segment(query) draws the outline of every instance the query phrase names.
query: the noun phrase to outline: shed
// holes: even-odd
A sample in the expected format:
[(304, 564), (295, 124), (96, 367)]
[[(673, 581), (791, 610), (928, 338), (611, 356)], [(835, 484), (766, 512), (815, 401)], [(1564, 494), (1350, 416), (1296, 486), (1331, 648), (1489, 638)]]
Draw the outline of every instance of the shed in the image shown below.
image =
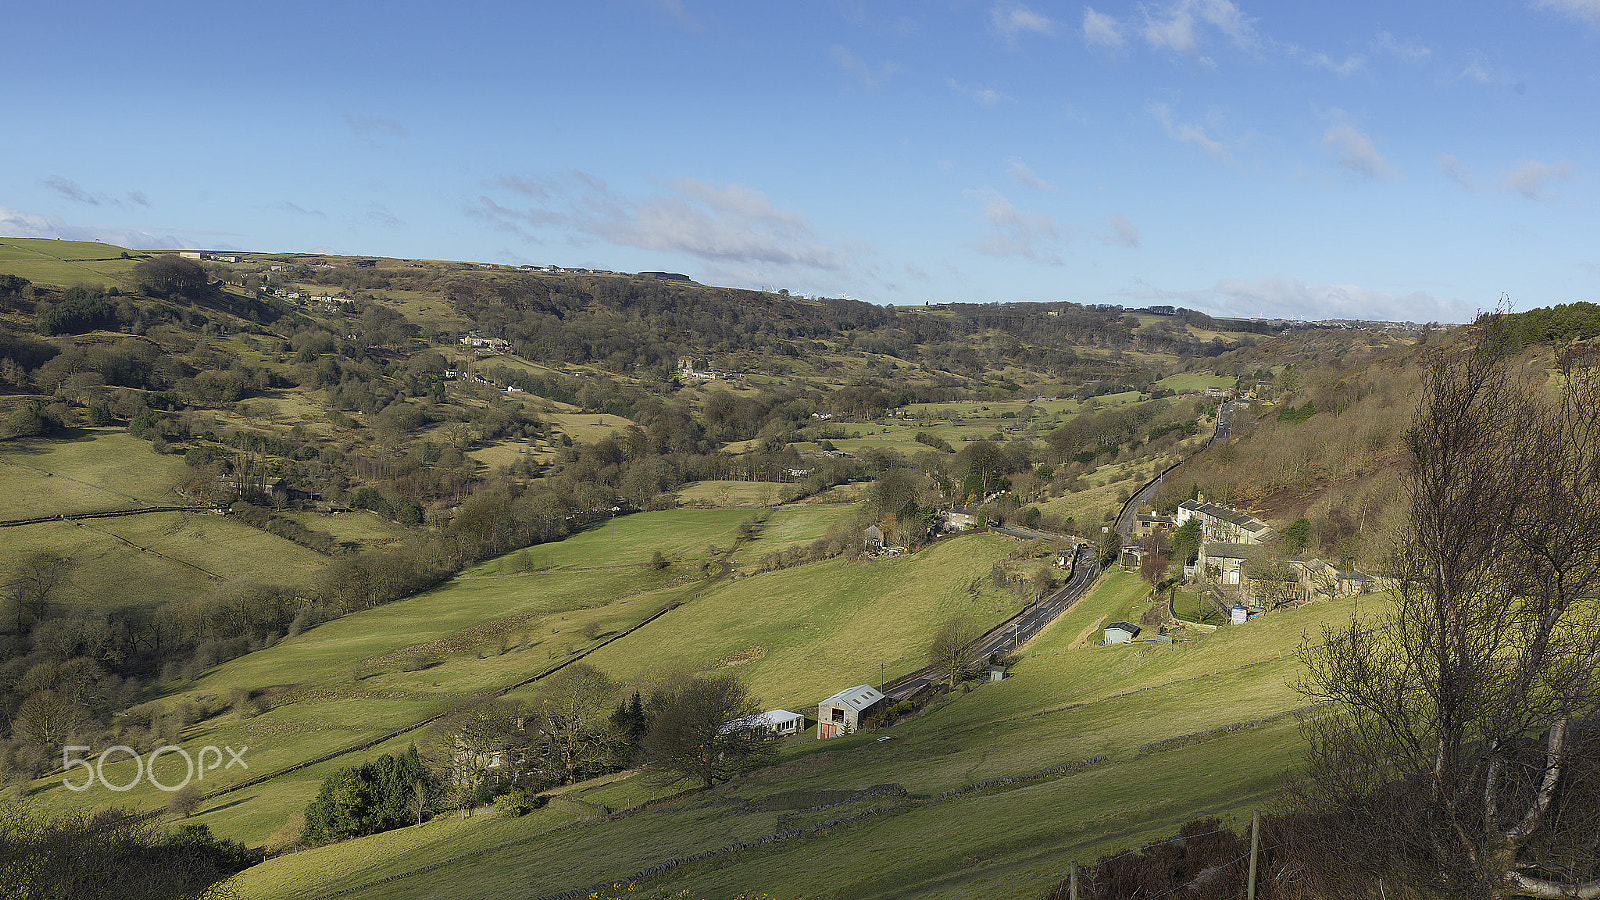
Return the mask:
[(796, 734), (803, 728), (806, 716), (780, 709), (776, 709), (736, 719), (726, 723), (719, 729), (719, 734), (744, 729), (758, 730), (768, 737)]
[(1104, 632), (1104, 644), (1128, 643), (1140, 634), (1141, 630), (1139, 626), (1126, 622), (1117, 622), (1105, 627)]
[(870, 685), (864, 684), (839, 693), (821, 702), (818, 707), (818, 739), (828, 738), (857, 731), (862, 720), (881, 710), (886, 704), (885, 695)]

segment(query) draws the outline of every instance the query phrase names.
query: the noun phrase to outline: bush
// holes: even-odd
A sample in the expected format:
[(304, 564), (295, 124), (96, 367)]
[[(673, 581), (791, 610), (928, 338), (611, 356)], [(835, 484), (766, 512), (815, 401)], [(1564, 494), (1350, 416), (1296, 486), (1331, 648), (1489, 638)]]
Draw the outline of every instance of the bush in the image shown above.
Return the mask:
[(495, 798), (494, 803), (503, 815), (510, 817), (519, 817), (527, 813), (544, 807), (549, 802), (549, 797), (523, 788), (515, 788)]

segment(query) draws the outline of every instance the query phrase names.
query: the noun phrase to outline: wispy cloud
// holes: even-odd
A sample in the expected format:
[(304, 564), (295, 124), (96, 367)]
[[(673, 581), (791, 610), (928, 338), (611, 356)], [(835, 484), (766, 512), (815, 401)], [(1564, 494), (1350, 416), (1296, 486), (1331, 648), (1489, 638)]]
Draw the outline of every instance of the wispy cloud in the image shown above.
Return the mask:
[(1337, 61), (1324, 53), (1318, 52), (1309, 55), (1306, 60), (1313, 68), (1321, 68), (1341, 77), (1347, 77), (1365, 70), (1367, 65), (1367, 58), (1361, 54), (1353, 54), (1346, 56), (1343, 60)]
[(1054, 32), (1054, 22), (1046, 16), (1020, 4), (997, 4), (990, 9), (991, 27), (1002, 37), (1008, 40), (1014, 40), (1027, 34), (1050, 35)]
[(382, 204), (374, 202), (369, 205), (363, 214), (362, 221), (368, 224), (372, 224), (391, 229), (403, 227), (405, 223)]
[(1442, 172), (1460, 187), (1465, 190), (1471, 192), (1476, 190), (1476, 177), (1472, 170), (1454, 156), (1450, 154), (1440, 154), (1434, 158)]
[(347, 127), (359, 137), (370, 140), (381, 138), (402, 138), (409, 135), (408, 130), (396, 120), (388, 118), (368, 116), (359, 114), (346, 114), (344, 117)]
[(1530, 200), (1543, 201), (1553, 200), (1554, 196), (1545, 190), (1552, 181), (1569, 179), (1571, 175), (1571, 167), (1565, 160), (1552, 163), (1529, 159), (1520, 161), (1516, 168), (1504, 171), (1499, 187), (1501, 191), (1515, 192)]
[(267, 208), (307, 217), (326, 218), (326, 213), (320, 210), (303, 207), (291, 201), (284, 200), (269, 204)]
[(1042, 192), (1054, 192), (1056, 187), (1038, 176), (1021, 159), (1013, 157), (1007, 160), (1006, 164), (1008, 172), (1014, 180), (1023, 185)]
[(1584, 21), (1593, 26), (1600, 27), (1600, 0), (1536, 0), (1537, 6), (1555, 11)]
[(1260, 43), (1260, 38), (1249, 18), (1230, 0), (1177, 0), (1162, 6), (1140, 7), (1145, 21), (1140, 31), (1146, 43), (1155, 49), (1167, 49), (1210, 66), (1214, 62), (1199, 51), (1207, 29), (1219, 32), (1237, 46), (1243, 48), (1256, 48)]
[(903, 67), (893, 62), (885, 62), (874, 68), (861, 60), (843, 46), (834, 44), (830, 51), (835, 62), (842, 70), (856, 79), (864, 88), (876, 88), (890, 78), (904, 71)]
[(1113, 16), (1101, 13), (1089, 7), (1085, 7), (1082, 28), (1084, 38), (1088, 43), (1113, 50), (1121, 50), (1126, 42), (1123, 33), (1124, 26)]
[(115, 226), (93, 225), (71, 225), (58, 218), (22, 211), (0, 206), (0, 236), (44, 238), (63, 240), (100, 242), (133, 249), (182, 249), (195, 248), (200, 245), (169, 235), (158, 235), (141, 229)]
[(1223, 162), (1231, 161), (1230, 155), (1221, 143), (1208, 134), (1202, 125), (1175, 122), (1170, 107), (1160, 103), (1151, 103), (1148, 108), (1149, 112), (1162, 126), (1168, 137), (1181, 143), (1192, 143), (1217, 160)]
[(525, 208), (484, 196), (469, 204), (468, 212), (531, 240), (542, 240), (551, 229), (570, 240), (597, 240), (649, 250), (683, 254), (721, 263), (774, 265), (833, 271), (855, 262), (853, 249), (821, 239), (803, 214), (776, 206), (764, 192), (741, 184), (721, 184), (685, 177), (667, 182), (664, 192), (641, 200), (623, 196), (590, 173), (575, 171), (560, 176), (534, 179), (506, 175), (495, 182), (536, 203)]
[(1112, 214), (1109, 220), (1112, 230), (1112, 242), (1129, 247), (1136, 247), (1140, 246), (1141, 241), (1138, 229), (1131, 224), (1122, 214)]
[(1220, 315), (1310, 320), (1349, 319), (1461, 323), (1475, 319), (1478, 310), (1460, 301), (1437, 297), (1425, 291), (1404, 292), (1377, 290), (1351, 284), (1312, 284), (1278, 274), (1250, 279), (1222, 279), (1209, 288), (1188, 291), (1148, 290), (1124, 292), (1123, 298), (1145, 303), (1159, 301), (1196, 308)]
[(981, 218), (990, 228), (989, 232), (973, 244), (973, 248), (983, 254), (1004, 258), (1018, 257), (1061, 266), (1060, 249), (1070, 237), (1071, 231), (1059, 225), (1048, 215), (1021, 210), (997, 190), (987, 189), (980, 191), (967, 191), (965, 196), (982, 202)]
[(971, 87), (960, 83), (953, 79), (948, 79), (947, 84), (951, 89), (977, 103), (982, 106), (991, 108), (1017, 102), (1015, 98), (1007, 94), (992, 89)]
[(1373, 53), (1387, 55), (1411, 63), (1423, 63), (1431, 57), (1431, 49), (1425, 45), (1413, 41), (1399, 39), (1386, 30), (1380, 31), (1368, 46)]
[(147, 208), (152, 205), (148, 197), (143, 191), (138, 190), (128, 191), (126, 196), (130, 203)]
[[(1337, 152), (1339, 165), (1349, 171), (1367, 178), (1378, 179), (1390, 179), (1398, 176), (1398, 172), (1378, 151), (1370, 138), (1346, 122), (1337, 122), (1326, 131), (1321, 141), (1322, 146), (1333, 148)], [(1342, 114), (1336, 110), (1335, 115)]]
[(91, 193), (74, 181), (60, 176), (53, 176), (44, 182), (45, 186), (65, 199), (75, 202), (98, 206), (103, 204), (106, 200), (102, 196)]
[(647, 0), (648, 5), (652, 6), (663, 13), (680, 27), (689, 32), (697, 34), (704, 31), (704, 24), (696, 17), (687, 10), (681, 0)]

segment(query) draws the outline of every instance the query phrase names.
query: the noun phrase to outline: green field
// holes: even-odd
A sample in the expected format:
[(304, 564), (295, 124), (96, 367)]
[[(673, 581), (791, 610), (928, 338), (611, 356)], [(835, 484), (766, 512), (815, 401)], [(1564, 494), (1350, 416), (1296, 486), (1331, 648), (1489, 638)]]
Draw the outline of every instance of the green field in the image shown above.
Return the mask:
[(739, 570), (747, 570), (755, 566), (764, 555), (795, 546), (808, 544), (824, 536), (832, 525), (851, 514), (852, 507), (844, 505), (800, 504), (772, 510), (766, 514), (766, 520), (760, 527), (758, 540), (744, 544), (731, 556), (730, 561)]
[(792, 484), (777, 482), (731, 481), (703, 481), (684, 485), (677, 491), (681, 505), (695, 507), (720, 508), (756, 508), (772, 506), (781, 503), (785, 493), (794, 489)]
[(0, 519), (132, 508), (147, 505), (185, 505), (190, 502), (174, 491), (188, 473), (181, 457), (153, 454), (148, 442), (134, 438), (121, 428), (80, 429), (72, 439), (31, 439), (8, 442), (0, 455)]
[(79, 283), (117, 283), (122, 281), (136, 263), (133, 259), (122, 259), (123, 248), (98, 243), (0, 237), (0, 269), (41, 284), (69, 285)]
[(945, 541), (912, 556), (854, 562), (838, 559), (731, 581), (652, 624), (648, 629), (607, 646), (589, 658), (594, 665), (628, 682), (674, 668), (702, 671), (734, 668), (764, 706), (796, 709), (813, 705), (838, 691), (865, 682), (876, 683), (926, 664), (927, 647), (935, 631), (952, 616), (963, 612), (998, 623), (1010, 610), (996, 611), (997, 595), (971, 596), (967, 585), (987, 574), (993, 562), (1017, 546), (1013, 539), (983, 534)]
[[(1077, 862), (1169, 833), (1189, 818), (1214, 814), (1236, 823), (1270, 804), (1303, 746), (1294, 716), (1279, 716), (1305, 704), (1291, 686), (1299, 667), (1293, 652), (1304, 634), (1351, 615), (1349, 602), (1302, 607), (1183, 644), (1083, 645), (1078, 636), (1106, 617), (1120, 616), (1144, 591), (1134, 577), (1116, 574), (1026, 649), (1007, 680), (949, 696), (886, 732), (888, 743), (870, 733), (822, 742), (807, 736), (785, 744), (779, 764), (635, 816), (599, 824), (577, 823), (578, 806), (560, 801), (523, 819), (450, 820), (272, 860), (242, 874), (237, 883), (245, 898), (317, 897), (339, 889), (364, 900), (426, 896), (524, 897), (599, 884), (672, 858), (772, 834), (782, 813), (792, 827), (819, 829), (808, 837), (672, 870), (637, 886), (641, 896), (732, 897), (747, 890), (775, 898), (1040, 897)], [(637, 778), (581, 786), (584, 809), (628, 807), (653, 792)], [(1050, 769), (1097, 754), (1108, 761), (1068, 772), (949, 797), (941, 792)], [(880, 784), (899, 784), (908, 796), (857, 800), (825, 809), (812, 808), (824, 800)], [(830, 826), (825, 821), (866, 814), (855, 823)], [(1259, 723), (1227, 732), (1202, 734), (1220, 726)]]
[[(621, 517), (567, 539), (491, 561), (433, 591), (340, 618), (213, 669), (186, 691), (157, 701), (165, 707), (186, 701), (217, 709), (244, 690), (261, 699), (270, 709), (246, 720), (224, 712), (185, 731), (183, 747), (251, 746), (253, 772), (269, 771), (373, 737), (450, 709), (460, 703), (526, 679), (637, 623), (672, 601), (688, 602), (636, 635), (621, 639), (591, 656), (588, 661), (619, 679), (638, 682), (658, 672), (708, 670), (739, 663), (755, 689), (774, 703), (813, 703), (840, 688), (918, 667), (928, 639), (950, 609), (975, 602), (959, 586), (981, 576), (1013, 543), (981, 535), (948, 542), (914, 558), (868, 563), (834, 562), (727, 582), (703, 594), (699, 562), (733, 547), (745, 510), (674, 511)], [(219, 833), (261, 844), (314, 794), (316, 781), (300, 772), (284, 783), (276, 781), (244, 791), (211, 821)], [(775, 543), (813, 532), (827, 507), (780, 511)], [(33, 798), (46, 809), (79, 805), (83, 799), (46, 778)], [(160, 807), (165, 795), (145, 786), (114, 798), (137, 808)], [(666, 570), (655, 571), (648, 563), (657, 550), (673, 561)], [(709, 623), (737, 620), (738, 628), (713, 628)], [(114, 782), (132, 778), (113, 763)], [(221, 785), (244, 776), (225, 772)], [(233, 523), (207, 518), (206, 527)]]

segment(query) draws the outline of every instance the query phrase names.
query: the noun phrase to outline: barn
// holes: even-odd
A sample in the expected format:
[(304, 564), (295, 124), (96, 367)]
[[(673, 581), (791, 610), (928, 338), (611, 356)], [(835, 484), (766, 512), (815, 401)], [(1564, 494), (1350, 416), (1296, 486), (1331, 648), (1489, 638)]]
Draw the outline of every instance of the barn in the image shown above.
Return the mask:
[(818, 707), (818, 739), (829, 738), (858, 731), (862, 720), (882, 710), (886, 704), (885, 695), (870, 685), (864, 684), (839, 693), (821, 702)]

